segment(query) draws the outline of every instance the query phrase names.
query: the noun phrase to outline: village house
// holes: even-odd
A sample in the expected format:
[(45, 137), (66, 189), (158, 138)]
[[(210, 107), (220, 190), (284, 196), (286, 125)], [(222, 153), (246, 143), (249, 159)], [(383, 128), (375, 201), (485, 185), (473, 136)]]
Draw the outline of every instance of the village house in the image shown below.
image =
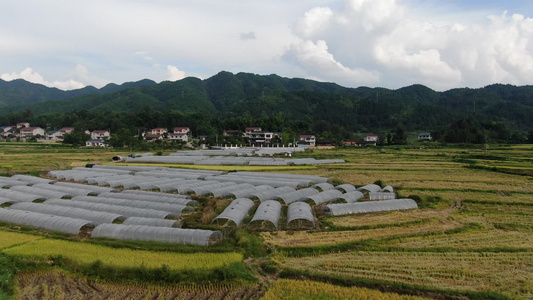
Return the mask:
[(184, 133), (188, 135), (189, 133), (190, 135), (190, 128), (188, 127), (174, 127), (173, 129), (173, 133)]
[(422, 132), (420, 133), (419, 133), (418, 137), (418, 141), (432, 141), (433, 139), (431, 135), (431, 133), (426, 132)]
[(175, 132), (167, 134), (170, 141), (179, 141), (187, 143), (189, 140), (189, 135), (186, 133), (180, 132), (176, 133)]
[(315, 147), (316, 145), (316, 136), (314, 135), (300, 135), (299, 138), (299, 144), (303, 144), (308, 146), (311, 147)]
[(40, 127), (25, 127), (20, 129), (20, 134), (25, 137), (33, 137), (40, 136), (45, 137), (45, 130)]
[(26, 122), (21, 122), (17, 124), (16, 127), (18, 129), (30, 127), (30, 123)]
[(369, 134), (365, 136), (364, 139), (365, 144), (370, 144), (377, 145), (377, 144), (379, 141), (379, 136), (376, 134)]
[(246, 127), (245, 130), (244, 137), (251, 138), (252, 134), (252, 133), (257, 132), (261, 132), (262, 130), (262, 128), (260, 127)]
[(110, 132), (106, 130), (95, 130), (91, 132), (90, 133), (91, 139), (93, 140), (104, 139), (108, 139), (110, 136)]

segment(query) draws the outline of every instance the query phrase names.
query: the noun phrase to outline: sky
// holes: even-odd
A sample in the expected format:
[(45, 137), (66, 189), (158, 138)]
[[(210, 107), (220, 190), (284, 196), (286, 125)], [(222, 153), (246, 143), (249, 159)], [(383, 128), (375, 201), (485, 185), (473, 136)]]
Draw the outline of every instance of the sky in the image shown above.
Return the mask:
[(462, 87), (477, 88), (496, 83), (519, 85), (533, 85), (533, 0), (346, 0), (223, 0), (46, 0), (0, 1), (0, 79), (8, 81), (20, 78), (64, 90), (75, 89), (90, 85), (100, 88), (109, 83), (119, 84), (148, 78), (157, 82), (179, 80), (189, 76), (207, 79), (221, 71), (253, 73), (263, 75), (274, 74), (291, 78), (295, 77), (335, 83), (348, 87), (368, 86), (395, 89), (414, 84), (422, 84), (439, 91)]

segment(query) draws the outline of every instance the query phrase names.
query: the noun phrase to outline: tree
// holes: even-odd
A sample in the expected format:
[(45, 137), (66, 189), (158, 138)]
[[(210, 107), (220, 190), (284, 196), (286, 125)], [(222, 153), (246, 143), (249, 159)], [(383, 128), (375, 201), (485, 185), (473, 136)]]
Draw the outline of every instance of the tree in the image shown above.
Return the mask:
[(405, 126), (401, 123), (397, 125), (394, 137), (393, 136), (393, 140), (394, 144), (406, 144), (406, 133)]
[(76, 129), (70, 133), (65, 134), (64, 136), (63, 143), (66, 144), (70, 144), (74, 147), (78, 147), (86, 144), (84, 142), (90, 138), (90, 136), (80, 129)]

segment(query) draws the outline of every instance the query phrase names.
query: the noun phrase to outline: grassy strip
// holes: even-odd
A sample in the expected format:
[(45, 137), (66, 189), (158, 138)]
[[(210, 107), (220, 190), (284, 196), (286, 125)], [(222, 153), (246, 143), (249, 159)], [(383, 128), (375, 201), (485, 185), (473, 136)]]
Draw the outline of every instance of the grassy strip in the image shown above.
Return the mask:
[[(373, 250), (380, 251), (380, 248), (377, 244), (382, 242), (386, 242), (401, 238), (418, 237), (447, 234), (455, 234), (483, 228), (483, 226), (477, 223), (469, 223), (461, 227), (443, 231), (438, 231), (426, 233), (419, 233), (394, 237), (386, 238), (379, 240), (370, 239), (361, 241), (349, 242), (326, 245), (302, 247), (278, 247), (278, 250), (283, 251), (287, 256), (294, 257), (301, 257), (319, 255), (335, 252), (346, 252), (355, 250), (366, 251), (371, 251)], [(381, 249), (386, 249), (384, 246)]]
[(533, 206), (533, 202), (521, 202), (501, 201), (496, 201), (486, 200), (468, 199), (464, 199), (463, 202), (464, 203), (482, 204), (495, 205), (516, 205), (529, 206)]
[(212, 283), (223, 284), (233, 284), (237, 282), (258, 282), (251, 268), (243, 262), (236, 262), (211, 270), (194, 269), (182, 270), (173, 270), (164, 264), (159, 268), (147, 268), (143, 266), (135, 268), (119, 267), (106, 265), (99, 261), (88, 264), (82, 264), (76, 261), (65, 258), (61, 256), (49, 257), (49, 261), (52, 261), (52, 266), (56, 266), (61, 268), (70, 272), (81, 274), (92, 279), (121, 283), (130, 283), (132, 282), (162, 284), (208, 284)]
[(28, 259), (12, 257), (0, 252), (0, 299), (9, 299), (13, 296), (14, 290), (14, 276), (20, 273), (27, 271), (45, 267), (47, 265), (39, 264)]
[(487, 291), (482, 291), (464, 292), (446, 289), (432, 288), (395, 282), (386, 281), (370, 280), (365, 278), (353, 277), (348, 278), (346, 277), (321, 274), (307, 270), (299, 270), (288, 268), (282, 271), (278, 277), (283, 278), (302, 279), (302, 277), (311, 280), (330, 283), (332, 284), (351, 287), (352, 286), (364, 287), (379, 290), (383, 292), (392, 292), (400, 294), (404, 294), (422, 296), (441, 299), (455, 299), (466, 296), (469, 299), (483, 299), (504, 300), (513, 299), (505, 295), (499, 293)]
[(479, 165), (468, 165), (463, 167), (466, 167), (464, 168), (473, 169), (485, 170), (489, 171), (501, 173), (514, 175), (525, 176), (529, 177), (533, 176), (533, 171), (530, 169), (516, 169), (500, 167), (495, 167)]
[[(412, 190), (429, 191), (434, 191), (439, 192), (437, 191), (460, 192), (464, 192), (485, 193), (489, 193), (498, 194), (502, 192), (501, 190), (490, 190), (470, 189), (466, 189), (446, 188), (442, 188), (420, 187), (404, 187), (404, 189)], [(521, 191), (508, 191), (509, 194), (516, 194), (533, 195), (533, 192)], [(396, 190), (401, 191), (401, 188)]]
[(437, 219), (433, 218), (428, 218), (411, 221), (402, 222), (385, 224), (380, 223), (380, 224), (369, 225), (353, 226), (339, 226), (335, 225), (331, 219), (335, 217), (326, 217), (321, 219), (321, 223), (322, 227), (327, 228), (331, 231), (344, 231), (363, 230), (383, 228), (394, 227), (400, 227), (414, 225), (418, 225), (431, 222)]

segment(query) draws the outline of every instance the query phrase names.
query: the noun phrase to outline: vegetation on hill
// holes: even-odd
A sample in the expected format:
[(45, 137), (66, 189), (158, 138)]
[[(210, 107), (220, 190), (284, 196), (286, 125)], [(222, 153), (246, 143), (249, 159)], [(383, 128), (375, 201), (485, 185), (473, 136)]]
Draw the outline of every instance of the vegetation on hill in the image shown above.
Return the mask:
[[(346, 88), (333, 83), (326, 83), (302, 79), (290, 79), (272, 75), (265, 76), (246, 73), (233, 74), (228, 72), (221, 72), (209, 79), (187, 78), (173, 82), (166, 81), (158, 84), (146, 80), (119, 86), (111, 84), (99, 90), (89, 87), (84, 89), (66, 92), (17, 80), (10, 82), (0, 81), (0, 105), (5, 113), (2, 120), (10, 120), (18, 113), (27, 112), (39, 116), (44, 115), (78, 113), (85, 111), (140, 114), (148, 108), (153, 111), (166, 113), (174, 109), (185, 115), (194, 113), (201, 114), (202, 119), (214, 119), (218, 130), (221, 124), (233, 126), (223, 129), (238, 129), (237, 124), (260, 125), (251, 123), (265, 121), (267, 130), (280, 131), (289, 124), (294, 129), (307, 129), (315, 132), (317, 127), (337, 131), (341, 130), (367, 132), (382, 130), (392, 130), (399, 124), (403, 124), (407, 130), (434, 131), (446, 128), (455, 121), (471, 116), (483, 123), (501, 122), (509, 129), (527, 131), (533, 127), (533, 87), (496, 84), (477, 89), (459, 88), (439, 93), (421, 85), (413, 85), (395, 90), (368, 87)], [(311, 123), (310, 128), (299, 126), (298, 122)]]

